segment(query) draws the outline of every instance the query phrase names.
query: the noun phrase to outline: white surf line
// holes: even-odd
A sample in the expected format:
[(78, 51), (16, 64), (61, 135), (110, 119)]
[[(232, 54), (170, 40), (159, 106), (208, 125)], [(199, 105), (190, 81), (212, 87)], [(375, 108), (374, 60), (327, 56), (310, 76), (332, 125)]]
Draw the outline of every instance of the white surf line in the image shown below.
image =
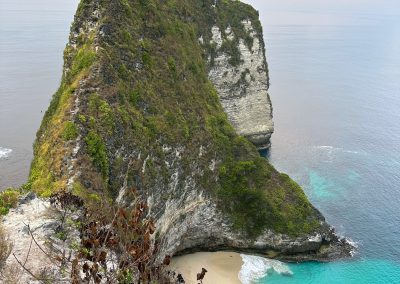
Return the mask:
[(12, 151), (12, 149), (8, 149), (6, 148), (0, 147), (0, 159), (7, 158)]
[(319, 146), (314, 146), (314, 148), (327, 151), (330, 154), (335, 151), (335, 152), (337, 151), (350, 154), (363, 154), (365, 155), (366, 153), (362, 151), (358, 151), (345, 149), (340, 147), (336, 147), (328, 145), (323, 145)]
[(240, 280), (243, 284), (250, 284), (255, 282), (268, 275), (268, 272), (272, 270), (280, 274), (285, 275), (293, 275), (293, 273), (287, 265), (281, 261), (269, 259), (257, 256), (241, 254), (242, 260), (243, 260), (243, 264), (238, 276)]

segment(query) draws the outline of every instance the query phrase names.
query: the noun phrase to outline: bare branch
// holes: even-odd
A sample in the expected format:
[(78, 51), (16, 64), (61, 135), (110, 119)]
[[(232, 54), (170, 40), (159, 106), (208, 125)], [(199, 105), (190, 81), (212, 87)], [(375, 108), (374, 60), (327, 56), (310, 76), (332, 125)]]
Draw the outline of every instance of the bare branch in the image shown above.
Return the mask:
[(32, 247), (33, 240), (31, 237), (31, 240), (28, 252), (27, 253), (25, 260), (23, 265), (25, 266), (28, 260), (29, 255)]
[(43, 279), (41, 279), (34, 275), (30, 270), (26, 268), (24, 264), (23, 265), (17, 257), (16, 256), (14, 252), (13, 255), (16, 260), (21, 267), (30, 275), (36, 280), (42, 282), (43, 282)]

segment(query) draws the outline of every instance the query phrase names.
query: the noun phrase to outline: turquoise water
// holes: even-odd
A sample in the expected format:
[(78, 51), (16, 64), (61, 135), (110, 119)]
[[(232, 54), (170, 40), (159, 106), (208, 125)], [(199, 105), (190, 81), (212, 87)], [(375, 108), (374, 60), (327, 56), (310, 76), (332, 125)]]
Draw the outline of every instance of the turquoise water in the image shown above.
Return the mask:
[(271, 82), (270, 92), (274, 110), (275, 132), (272, 139), (272, 147), (267, 157), (280, 170), (286, 172), (299, 182), (314, 205), (323, 212), (329, 222), (336, 227), (340, 234), (350, 238), (358, 244), (358, 252), (352, 260), (346, 262), (289, 264), (293, 276), (284, 276), (270, 271), (259, 283), (400, 283), (400, 1), (368, 1), (329, 1), (249, 0), (259, 11), (263, 22)]
[(319, 284), (323, 283), (338, 284), (346, 283), (351, 284), (389, 283), (399, 283), (400, 275), (400, 265), (397, 263), (384, 260), (361, 260), (354, 262), (338, 262), (326, 264), (312, 263), (308, 263), (297, 265), (290, 265), (290, 268), (293, 273), (293, 276), (283, 276), (272, 271), (261, 283), (270, 283), (289, 284), (298, 283)]

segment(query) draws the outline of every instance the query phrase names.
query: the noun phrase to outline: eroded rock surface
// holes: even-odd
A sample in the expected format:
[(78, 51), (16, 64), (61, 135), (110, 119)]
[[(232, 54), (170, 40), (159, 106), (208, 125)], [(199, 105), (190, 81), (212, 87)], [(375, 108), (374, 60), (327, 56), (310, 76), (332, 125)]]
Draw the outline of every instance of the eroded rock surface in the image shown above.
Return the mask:
[[(223, 31), (216, 25), (211, 27), (212, 37), (210, 44), (214, 46), (216, 55), (208, 58), (209, 71), (208, 75), (217, 90), (222, 105), (228, 116), (229, 120), (239, 134), (244, 136), (261, 149), (269, 148), (271, 135), (274, 129), (272, 118), (272, 106), (268, 91), (269, 86), (268, 69), (266, 61), (264, 43), (262, 36), (253, 26), (251, 21), (248, 19), (241, 22), (247, 38), (239, 38), (229, 26)], [(237, 45), (238, 53), (237, 62), (232, 62), (231, 57), (223, 48), (223, 44), (230, 44)]]

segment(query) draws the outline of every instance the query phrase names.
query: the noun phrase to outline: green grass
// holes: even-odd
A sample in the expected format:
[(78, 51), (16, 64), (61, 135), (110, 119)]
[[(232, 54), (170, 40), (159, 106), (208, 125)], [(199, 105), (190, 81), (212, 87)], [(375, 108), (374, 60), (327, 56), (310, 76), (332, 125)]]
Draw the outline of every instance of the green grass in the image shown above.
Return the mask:
[(66, 121), (64, 128), (62, 136), (64, 140), (68, 141), (71, 140), (76, 139), (78, 136), (78, 131), (76, 126), (73, 122), (69, 121), (67, 123)]
[(85, 140), (87, 147), (87, 149), (88, 153), (92, 160), (95, 166), (97, 166), (104, 177), (106, 178), (108, 174), (109, 168), (108, 159), (105, 146), (103, 140), (99, 135), (92, 131), (90, 131), (86, 137)]
[[(32, 190), (43, 196), (49, 196), (56, 191), (65, 189), (68, 178), (65, 171), (62, 171), (63, 157), (70, 155), (72, 150), (66, 146), (65, 141), (76, 139), (79, 133), (77, 126), (72, 120), (70, 112), (73, 104), (73, 94), (78, 87), (81, 80), (87, 76), (90, 69), (96, 60), (96, 54), (93, 45), (93, 33), (79, 38), (79, 44), (75, 49), (68, 45), (64, 52), (64, 63), (68, 70), (62, 77), (61, 84), (58, 90), (54, 95), (46, 112), (36, 136), (36, 140), (34, 144), (34, 157), (32, 161), (28, 182), (25, 185), (26, 189)], [(82, 1), (78, 9), (78, 13), (85, 10), (86, 1)], [(79, 118), (85, 118), (80, 115)]]
[(95, 61), (96, 57), (96, 53), (87, 46), (82, 46), (84, 47), (80, 48), (75, 56), (69, 75), (72, 78), (76, 77), (81, 71), (90, 67)]
[(10, 188), (2, 192), (0, 192), (0, 215), (4, 215), (8, 214), (9, 210), (16, 207), (18, 203), (18, 199), (20, 195), (21, 194), (19, 190)]

